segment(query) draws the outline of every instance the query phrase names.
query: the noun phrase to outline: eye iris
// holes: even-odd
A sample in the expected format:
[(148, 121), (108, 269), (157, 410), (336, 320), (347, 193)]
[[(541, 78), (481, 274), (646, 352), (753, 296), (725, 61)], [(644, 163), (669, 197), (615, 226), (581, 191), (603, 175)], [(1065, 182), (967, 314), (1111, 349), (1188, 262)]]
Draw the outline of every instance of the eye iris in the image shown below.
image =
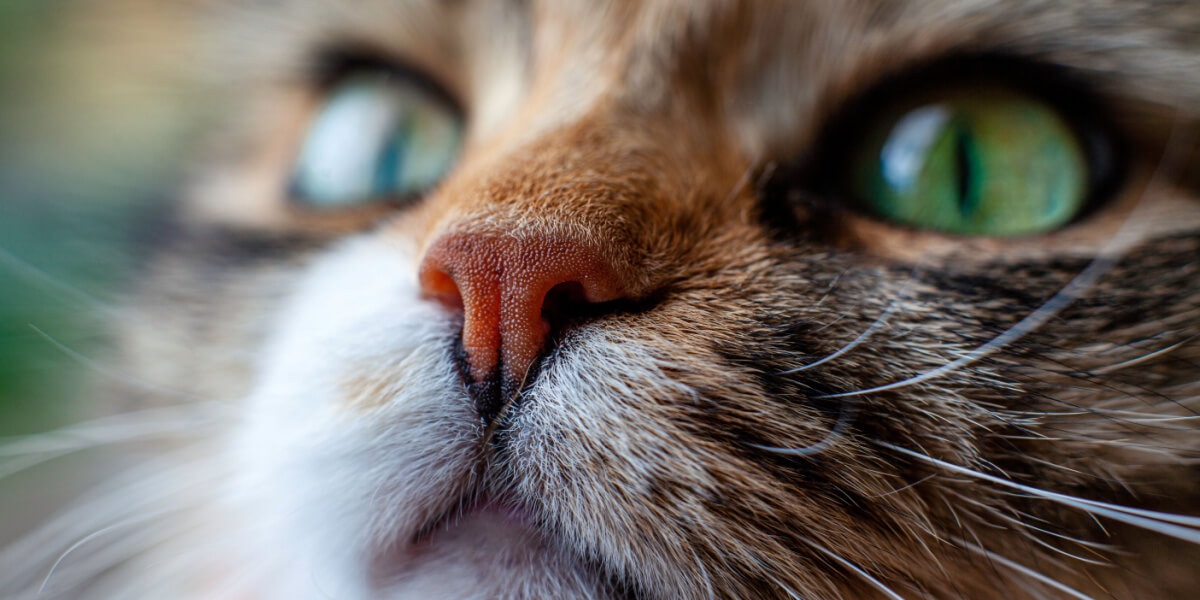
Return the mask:
[(398, 178), (394, 180), (393, 186), (411, 190), (425, 190), (434, 185), (445, 173), (457, 154), (461, 138), (461, 129), (454, 115), (442, 105), (419, 104), (414, 106), (402, 135), (402, 141), (398, 146), (410, 152), (402, 156), (403, 170), (396, 169)]
[(1087, 161), (1076, 134), (1057, 112), (1043, 102), (1009, 90), (989, 89), (946, 95), (873, 128), (857, 161), (854, 186), (864, 207), (888, 219), (911, 226), (967, 235), (1017, 236), (1048, 231), (1068, 223), (1083, 207), (1087, 191)]
[(340, 208), (384, 200), (409, 197), (427, 191), (448, 171), (456, 156), (461, 142), (461, 127), (456, 112), (439, 98), (416, 85), (378, 75), (360, 75), (346, 80), (331, 93), (325, 105), (310, 125), (292, 176), (292, 196), (299, 202), (314, 208)]

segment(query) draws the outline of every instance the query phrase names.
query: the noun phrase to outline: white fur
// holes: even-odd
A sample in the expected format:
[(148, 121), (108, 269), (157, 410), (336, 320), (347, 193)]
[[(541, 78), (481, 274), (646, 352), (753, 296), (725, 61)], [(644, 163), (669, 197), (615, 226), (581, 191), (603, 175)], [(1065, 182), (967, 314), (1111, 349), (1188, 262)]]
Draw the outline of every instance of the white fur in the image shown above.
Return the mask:
[[(283, 313), (260, 366), (261, 378), (249, 400), (247, 420), (228, 455), (237, 474), (227, 499), (244, 521), (236, 525), (246, 533), (245, 560), (255, 563), (256, 598), (297, 600), (333, 598), (493, 598), (531, 588), (546, 589), (557, 555), (551, 545), (528, 529), (486, 513), (471, 514), (434, 536), (427, 550), (406, 548), (414, 533), (448, 509), (454, 508), (480, 469), (481, 424), (454, 373), (448, 351), (452, 325), (440, 308), (419, 299), (412, 253), (377, 238), (351, 241), (316, 263)], [(382, 382), (383, 398), (354, 398), (356, 382)]]

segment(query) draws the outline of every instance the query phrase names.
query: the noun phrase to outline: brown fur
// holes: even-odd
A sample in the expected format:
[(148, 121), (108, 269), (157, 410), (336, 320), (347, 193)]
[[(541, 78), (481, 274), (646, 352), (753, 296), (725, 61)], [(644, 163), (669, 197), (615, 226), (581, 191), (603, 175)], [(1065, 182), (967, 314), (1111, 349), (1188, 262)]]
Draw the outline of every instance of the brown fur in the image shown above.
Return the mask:
[[(236, 52), (246, 104), (272, 99), (264, 122), (232, 132), (213, 169), (199, 172), (179, 235), (160, 246), (138, 302), (151, 329), (128, 331), (129, 364), (143, 377), (230, 398), (246, 394), (254, 374), (236, 356), (252, 355), (283, 289), (321, 245), (358, 229), (378, 241), (428, 246), (446, 231), (559, 236), (602, 248), (625, 280), (628, 301), (565, 327), (534, 381), (505, 410), (486, 444), (481, 489), (536, 506), (539, 526), (555, 535), (615, 597), (671, 598), (869, 598), (879, 594), (849, 562), (905, 597), (964, 598), (1066, 597), (1064, 592), (989, 559), (969, 546), (1012, 560), (1093, 597), (1186, 598), (1197, 586), (1195, 547), (945, 470), (887, 449), (883, 442), (1012, 481), (1091, 500), (1189, 514), (1200, 511), (1196, 472), (1200, 436), (1190, 420), (1151, 422), (1131, 416), (1192, 417), (1200, 397), (1200, 223), (1189, 138), (1200, 108), (1200, 8), (1184, 2), (640, 2), (430, 3), (375, 0), (368, 3), (292, 2), (226, 13), (262, 36)], [(963, 239), (893, 226), (823, 201), (781, 174), (820, 158), (829, 120), (877, 82), (942, 58), (996, 52), (1063, 67), (1084, 81), (1126, 148), (1127, 176), (1104, 208), (1059, 232), (1023, 239)], [(438, 189), (410, 209), (354, 217), (301, 214), (286, 206), (281, 187), (316, 88), (295, 65), (322, 49), (350, 50), (424, 69), (455, 93), (473, 120), (461, 161)], [(1096, 286), (1034, 332), (945, 376), (891, 391), (832, 397), (909, 378), (946, 364), (1015, 325), (1069, 283), (1128, 222), (1135, 235)], [(558, 363), (570, 364), (591, 400), (584, 417), (553, 393)], [(346, 407), (365, 411), (381, 401), (386, 381), (349, 377)], [(646, 363), (604, 371), (595, 338), (640, 351)], [(811, 370), (786, 373), (835, 353), (891, 308), (884, 326), (847, 354)], [(793, 457), (766, 449), (814, 447), (821, 452)], [(296, 73), (281, 88), (264, 73)]]

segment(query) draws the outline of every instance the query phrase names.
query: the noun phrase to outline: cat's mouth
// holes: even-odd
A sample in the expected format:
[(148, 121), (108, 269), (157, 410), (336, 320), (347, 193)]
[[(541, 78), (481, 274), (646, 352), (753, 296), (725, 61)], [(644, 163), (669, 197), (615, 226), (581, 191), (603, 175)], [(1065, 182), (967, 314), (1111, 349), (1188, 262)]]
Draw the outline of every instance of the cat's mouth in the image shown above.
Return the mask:
[[(519, 581), (543, 576), (550, 564), (579, 566), (580, 562), (565, 547), (561, 540), (547, 533), (539, 524), (539, 515), (531, 506), (506, 499), (489, 496), (460, 500), (409, 537), (406, 543), (390, 547), (373, 557), (369, 568), (374, 586), (387, 596), (387, 589), (411, 587), (420, 588), (422, 581), (435, 580), (444, 586), (446, 578), (458, 579), (454, 583), (476, 591), (488, 590), (497, 581)], [(495, 589), (484, 593), (499, 594), (504, 590)]]
[[(518, 388), (502, 388), (499, 381), (471, 382), (458, 339), (453, 353), (463, 392), (462, 400), (474, 404), (483, 425), (472, 432), (455, 464), (455, 481), (433, 493), (411, 498), (411, 505), (424, 507), (425, 520), (397, 523), (392, 544), (376, 549), (369, 558), (373, 583), (381, 590), (411, 585), (430, 577), (458, 577), (446, 574), (468, 572), (491, 581), (545, 580), (547, 572), (560, 570), (591, 591), (579, 597), (587, 597), (613, 581), (612, 569), (603, 558), (579, 547), (562, 529), (561, 517), (535, 497), (526, 497), (515, 490), (523, 475), (511, 471), (510, 449), (512, 426), (527, 404), (525, 396), (555, 369), (572, 360), (572, 347), (590, 322), (584, 319), (563, 319), (549, 337), (543, 353), (530, 367)], [(493, 414), (484, 414), (489, 398), (479, 397), (480, 388), (471, 383), (488, 383), (491, 393), (508, 392)], [(467, 586), (488, 586), (482, 579)]]
[(495, 523), (506, 527), (531, 531), (537, 531), (537, 515), (535, 510), (526, 504), (507, 499), (484, 497), (465, 498), (461, 499), (414, 533), (409, 540), (409, 547), (416, 549), (427, 547), (435, 543), (437, 539), (448, 531), (467, 526), (483, 523)]

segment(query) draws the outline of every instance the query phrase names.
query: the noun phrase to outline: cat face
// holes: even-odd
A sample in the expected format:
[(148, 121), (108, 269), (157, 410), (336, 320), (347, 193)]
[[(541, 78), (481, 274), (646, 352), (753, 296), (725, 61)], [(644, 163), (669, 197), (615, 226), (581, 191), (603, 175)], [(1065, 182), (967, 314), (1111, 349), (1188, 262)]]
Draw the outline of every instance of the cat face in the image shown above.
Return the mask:
[[(1192, 586), (1194, 523), (1130, 509), (1193, 513), (1197, 374), (1200, 292), (1192, 130), (1200, 100), (1199, 10), (1186, 4), (1080, 2), (504, 3), (373, 0), (361, 3), (289, 2), (232, 10), (216, 7), (238, 101), (234, 126), (197, 174), (173, 234), (163, 237), (136, 304), (145, 320), (125, 333), (132, 370), (236, 405), (234, 423), (204, 456), (222, 476), (203, 495), (199, 528), (180, 539), (207, 541), (197, 594), (231, 589), (252, 598), (585, 598), (1087, 597), (1163, 597)], [(906, 155), (934, 165), (944, 142), (946, 174), (903, 166)], [(958, 204), (945, 210), (927, 205), (944, 192)]]

